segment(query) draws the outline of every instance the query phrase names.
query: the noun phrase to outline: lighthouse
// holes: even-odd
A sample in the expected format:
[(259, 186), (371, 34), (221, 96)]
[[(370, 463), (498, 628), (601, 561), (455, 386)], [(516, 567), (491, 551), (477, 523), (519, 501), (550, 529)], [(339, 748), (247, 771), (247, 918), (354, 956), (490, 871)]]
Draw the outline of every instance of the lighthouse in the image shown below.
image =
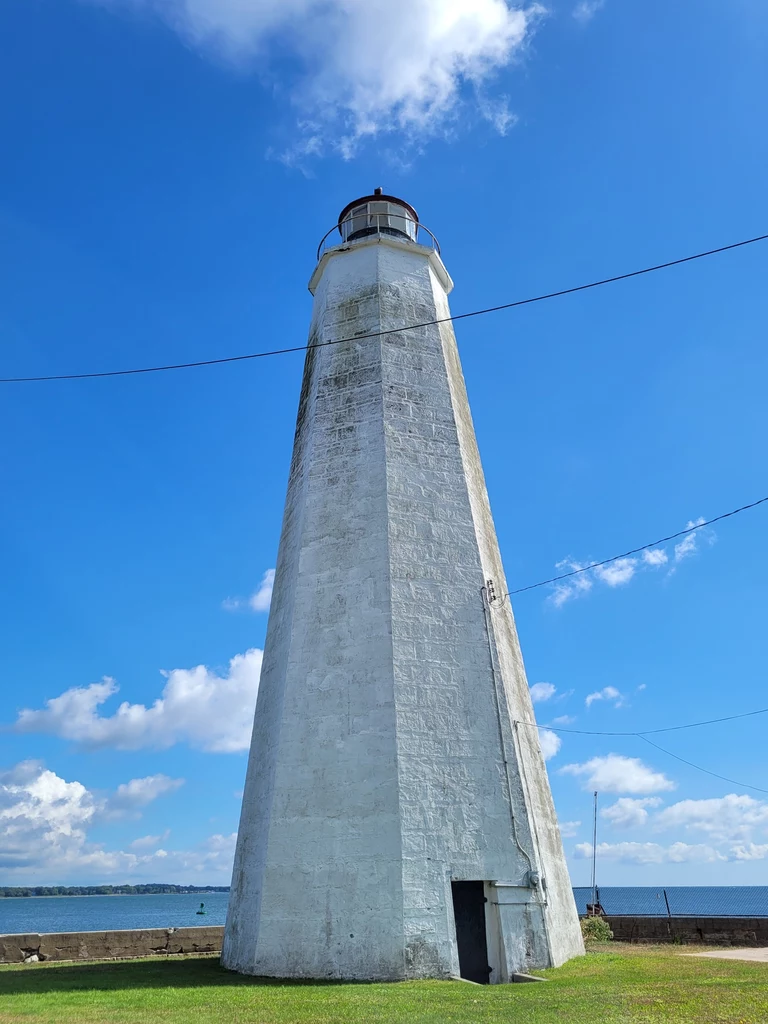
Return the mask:
[(345, 206), (331, 236), (323, 240), (309, 285), (314, 302), (238, 838), (222, 958), (223, 966), (246, 974), (288, 978), (387, 980), (438, 978), (504, 983), (532, 969), (560, 965), (584, 949), (493, 522), (448, 304), (452, 283), (436, 241), (409, 203), (378, 190)]

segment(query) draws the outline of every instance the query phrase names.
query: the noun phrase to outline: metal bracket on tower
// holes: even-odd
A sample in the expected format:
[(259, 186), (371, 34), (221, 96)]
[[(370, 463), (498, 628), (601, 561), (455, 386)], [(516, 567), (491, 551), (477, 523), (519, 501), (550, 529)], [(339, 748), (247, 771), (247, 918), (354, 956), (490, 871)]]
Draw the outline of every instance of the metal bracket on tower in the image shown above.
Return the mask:
[(492, 604), (497, 599), (496, 596), (494, 582), (492, 579), (487, 579), (486, 584), (487, 596), (488, 604)]

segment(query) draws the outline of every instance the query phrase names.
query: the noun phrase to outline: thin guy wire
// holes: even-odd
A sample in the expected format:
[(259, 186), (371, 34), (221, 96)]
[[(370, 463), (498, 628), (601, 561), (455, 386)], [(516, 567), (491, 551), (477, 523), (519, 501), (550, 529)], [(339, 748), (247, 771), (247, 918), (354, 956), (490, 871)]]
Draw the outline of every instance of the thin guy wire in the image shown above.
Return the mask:
[(241, 355), (189, 362), (109, 371), (8, 378), (0, 378), (0, 384), (90, 379), (151, 373), (224, 364), (307, 351), (308, 349), (352, 341), (359, 341), (447, 323), (510, 309), (569, 295), (656, 272), (763, 241), (768, 240), (768, 233), (752, 238), (639, 270), (533, 297), (465, 313), (392, 329), (364, 334), (349, 338), (333, 339), (320, 345), (306, 345)]
[(764, 794), (768, 793), (768, 790), (757, 787), (722, 776), (685, 759), (658, 745), (644, 736), (640, 736), (644, 741), (658, 750), (687, 765), (692, 768), (733, 785), (749, 789)]
[(530, 722), (519, 721), (518, 724), (539, 728), (543, 728), (553, 732), (578, 735), (614, 737), (644, 737), (664, 733), (684, 730), (722, 723), (768, 713), (768, 707), (758, 710), (731, 716), (670, 727), (666, 727), (639, 731), (601, 731), (579, 730), (558, 727)]
[(621, 554), (588, 565), (531, 585), (507, 592), (504, 597), (512, 596), (545, 586), (577, 575), (644, 551), (704, 528), (720, 521), (756, 507), (768, 501), (768, 496), (668, 536), (633, 549)]

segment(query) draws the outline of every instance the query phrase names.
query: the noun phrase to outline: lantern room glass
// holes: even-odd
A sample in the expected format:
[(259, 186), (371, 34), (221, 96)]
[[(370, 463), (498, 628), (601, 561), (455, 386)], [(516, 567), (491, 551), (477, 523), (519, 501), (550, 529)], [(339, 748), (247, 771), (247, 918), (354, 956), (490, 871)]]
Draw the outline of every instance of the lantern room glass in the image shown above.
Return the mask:
[(416, 242), (418, 225), (412, 214), (404, 206), (381, 199), (360, 204), (352, 208), (346, 215), (340, 225), (342, 237), (345, 242), (358, 238), (380, 233), (403, 235)]

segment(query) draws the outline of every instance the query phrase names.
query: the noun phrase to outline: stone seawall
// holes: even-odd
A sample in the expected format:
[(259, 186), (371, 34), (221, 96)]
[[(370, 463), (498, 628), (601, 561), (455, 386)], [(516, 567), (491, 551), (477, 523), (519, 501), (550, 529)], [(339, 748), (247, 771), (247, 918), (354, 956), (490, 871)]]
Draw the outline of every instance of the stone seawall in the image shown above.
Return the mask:
[(673, 942), (759, 947), (768, 945), (768, 918), (750, 918), (663, 917), (618, 916), (605, 918), (613, 931), (615, 940), (644, 943)]
[(127, 930), (43, 934), (37, 933), (0, 935), (0, 963), (53, 961), (94, 960), (222, 951), (224, 926), (205, 926), (161, 929)]

